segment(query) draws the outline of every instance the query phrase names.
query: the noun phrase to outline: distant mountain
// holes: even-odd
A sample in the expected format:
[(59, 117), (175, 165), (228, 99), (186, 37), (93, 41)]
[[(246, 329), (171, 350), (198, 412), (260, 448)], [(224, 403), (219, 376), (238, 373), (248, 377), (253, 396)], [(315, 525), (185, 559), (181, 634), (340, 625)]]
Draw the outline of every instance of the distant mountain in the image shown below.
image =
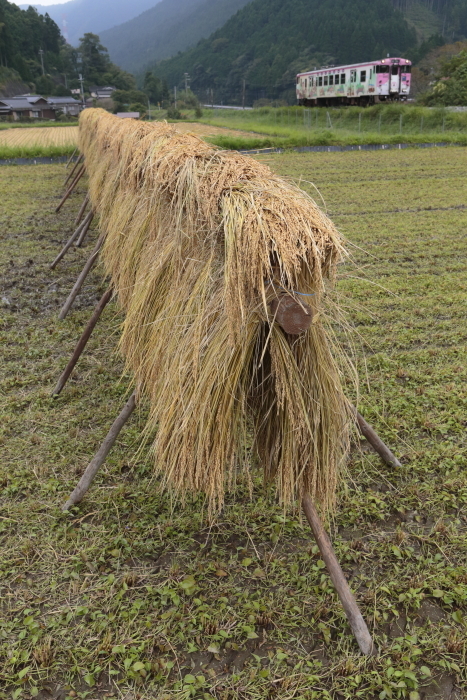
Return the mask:
[(205, 38), (222, 25), (241, 8), (251, 0), (163, 0), (155, 6), (127, 22), (100, 33), (101, 41), (108, 48), (111, 60), (126, 70), (137, 73), (143, 70), (146, 65), (171, 56), (196, 44), (200, 39)]
[(71, 0), (65, 3), (45, 6), (31, 2), (20, 6), (23, 10), (32, 5), (42, 14), (48, 13), (51, 18), (57, 23), (65, 37), (75, 47), (85, 32), (99, 34), (105, 30), (125, 22), (157, 4), (159, 0), (117, 0)]

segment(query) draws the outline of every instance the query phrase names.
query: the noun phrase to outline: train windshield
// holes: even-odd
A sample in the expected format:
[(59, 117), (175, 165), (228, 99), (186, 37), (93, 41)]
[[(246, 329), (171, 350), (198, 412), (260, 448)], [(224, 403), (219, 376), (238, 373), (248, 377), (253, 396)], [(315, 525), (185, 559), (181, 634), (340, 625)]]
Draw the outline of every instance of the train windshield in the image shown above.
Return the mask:
[(401, 72), (404, 73), (411, 73), (411, 65), (403, 65), (401, 68)]
[(398, 75), (399, 69), (399, 65), (393, 65), (391, 71), (392, 75)]
[(376, 73), (388, 73), (389, 71), (389, 66), (387, 65), (377, 65), (376, 68)]

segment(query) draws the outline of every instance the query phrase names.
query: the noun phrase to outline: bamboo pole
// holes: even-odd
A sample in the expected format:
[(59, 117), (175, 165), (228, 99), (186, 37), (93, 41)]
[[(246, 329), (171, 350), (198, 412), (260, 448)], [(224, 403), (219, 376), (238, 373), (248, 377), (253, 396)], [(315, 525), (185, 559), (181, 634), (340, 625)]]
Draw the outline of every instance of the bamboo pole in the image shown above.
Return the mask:
[(64, 387), (86, 345), (93, 330), (105, 307), (112, 297), (112, 290), (110, 287), (104, 294), (100, 300), (93, 313), (76, 346), (72, 356), (57, 383), (51, 395), (53, 397), (58, 396)]
[(81, 162), (83, 160), (84, 156), (82, 153), (78, 158), (74, 166), (66, 178), (63, 186), (65, 187), (68, 182), (73, 176), (74, 173), (78, 166)]
[(367, 626), (335, 554), (328, 536), (324, 529), (315, 507), (309, 495), (305, 494), (302, 500), (302, 506), (313, 533), (332, 582), (340, 599), (352, 630), (361, 651), (366, 655), (372, 655), (375, 651), (375, 647)]
[(75, 225), (78, 226), (84, 214), (86, 208), (89, 201), (89, 193), (87, 193), (82, 205), (78, 213), (78, 215), (75, 221)]
[(128, 401), (117, 418), (114, 422), (95, 456), (87, 467), (77, 485), (61, 510), (66, 511), (72, 506), (80, 502), (90, 487), (93, 480), (115, 442), (122, 428), (134, 410), (136, 403), (135, 391), (133, 392)]
[(59, 314), (59, 319), (62, 320), (65, 318), (81, 288), (89, 272), (97, 260), (98, 254), (104, 239), (103, 235), (101, 235), (91, 255), (82, 270), (75, 283), (75, 284)]
[(79, 235), (85, 226), (87, 221), (90, 213), (86, 218), (78, 227), (72, 234), (65, 245), (55, 259), (50, 265), (50, 269), (54, 269), (60, 260), (61, 260), (72, 245), (74, 241)]
[(356, 417), (357, 423), (363, 436), (365, 437), (373, 448), (387, 465), (391, 466), (402, 467), (401, 463), (387, 446), (380, 438), (372, 427), (354, 407), (351, 407)]
[(70, 164), (78, 149), (77, 147), (76, 147), (73, 152), (66, 164), (66, 168), (65, 169), (67, 170)]
[(73, 181), (72, 184), (63, 197), (61, 201), (55, 210), (55, 213), (58, 213), (65, 202), (71, 194), (84, 173), (85, 171), (85, 165), (83, 164), (80, 169), (77, 175)]
[(86, 235), (89, 229), (91, 224), (94, 217), (94, 213), (92, 210), (88, 215), (86, 222), (86, 223), (83, 227), (79, 236), (75, 243), (76, 247), (80, 247), (83, 242)]

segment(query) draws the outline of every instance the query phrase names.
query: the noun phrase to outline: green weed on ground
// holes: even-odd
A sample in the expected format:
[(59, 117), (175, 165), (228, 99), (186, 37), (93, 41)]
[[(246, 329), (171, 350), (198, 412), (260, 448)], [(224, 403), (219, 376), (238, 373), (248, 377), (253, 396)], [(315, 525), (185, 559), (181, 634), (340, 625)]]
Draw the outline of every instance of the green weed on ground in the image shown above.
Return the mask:
[(461, 148), (370, 153), (288, 154), (264, 157), (277, 172), (296, 179), (320, 201), (351, 242), (352, 262), (343, 266), (335, 298), (347, 312), (352, 334), (335, 329), (355, 357), (361, 377), (361, 411), (400, 457), (402, 469), (386, 468), (364, 443), (353, 451), (331, 530), (334, 546), (377, 643), (380, 655), (369, 659), (361, 658), (309, 530), (296, 512), (284, 512), (256, 475), (252, 496), (241, 483), (214, 524), (207, 520), (201, 496), (181, 505), (157, 491), (146, 449), (138, 451), (145, 415), (144, 405), (132, 416), (83, 503), (66, 516), (59, 511), (131, 389), (116, 350), (121, 319), (115, 306), (109, 304), (62, 396), (52, 401), (50, 392), (105, 285), (99, 268), (93, 271), (67, 320), (57, 321), (59, 309), (93, 245), (96, 231), (83, 249), (73, 249), (53, 273), (47, 267), (68, 235), (84, 194), (84, 181), (58, 216), (52, 213), (62, 192), (63, 165), (0, 168), (1, 361), (0, 424), (0, 698), (119, 698), (248, 700), (375, 699), (462, 698), (466, 693), (467, 545), (466, 522), (466, 336), (465, 157)]
[(49, 146), (42, 146), (38, 145), (28, 146), (6, 146), (0, 145), (0, 160), (5, 160), (17, 158), (57, 157), (67, 155), (71, 155), (75, 150), (75, 146), (71, 145)]
[(23, 122), (0, 122), (0, 130), (21, 128), (54, 127), (73, 126), (77, 126), (78, 122), (78, 118), (70, 121), (45, 121)]

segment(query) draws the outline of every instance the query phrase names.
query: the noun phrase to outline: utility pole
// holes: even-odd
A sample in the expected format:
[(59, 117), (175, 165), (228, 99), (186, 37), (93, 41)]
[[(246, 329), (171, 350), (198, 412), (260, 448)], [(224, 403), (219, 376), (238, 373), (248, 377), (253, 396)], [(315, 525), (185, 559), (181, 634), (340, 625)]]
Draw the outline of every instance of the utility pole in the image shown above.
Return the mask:
[(150, 100), (149, 95), (147, 99), (148, 101), (148, 121), (149, 121), (151, 117), (150, 110)]
[(81, 97), (83, 105), (84, 105), (85, 99), (84, 101), (84, 96), (83, 79), (82, 74), (79, 74), (79, 78), (78, 79), (80, 83), (81, 91)]
[(64, 74), (65, 82), (65, 88), (68, 89), (67, 80), (67, 74)]
[(175, 111), (177, 108), (177, 88), (178, 87), (174, 86), (174, 105)]
[(184, 73), (185, 87), (185, 95), (187, 98), (188, 94), (188, 84), (190, 80), (190, 77), (188, 73), (186, 72)]
[(213, 90), (211, 87), (211, 98), (212, 108), (214, 108)]
[(243, 80), (243, 84), (242, 101), (242, 108), (245, 109), (245, 92), (246, 82), (244, 78)]
[(39, 53), (41, 61), (42, 69), (42, 75), (45, 75), (44, 65), (43, 58), (44, 51), (41, 49), (40, 48)]

